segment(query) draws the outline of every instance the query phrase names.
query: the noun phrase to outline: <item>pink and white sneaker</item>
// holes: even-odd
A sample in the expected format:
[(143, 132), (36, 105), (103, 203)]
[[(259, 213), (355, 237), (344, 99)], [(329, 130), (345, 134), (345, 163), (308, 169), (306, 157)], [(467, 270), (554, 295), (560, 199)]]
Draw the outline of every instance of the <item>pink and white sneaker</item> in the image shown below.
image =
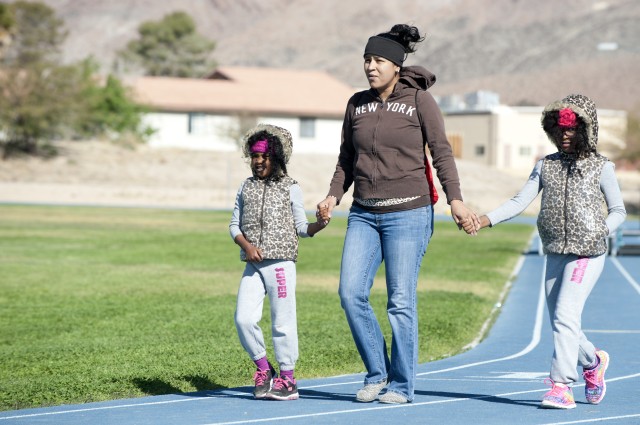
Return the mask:
[(572, 409), (576, 407), (574, 398), (571, 387), (561, 384), (557, 384), (548, 378), (545, 379), (545, 383), (552, 386), (552, 389), (545, 394), (542, 399), (541, 407), (545, 408), (566, 409)]
[(585, 396), (587, 401), (591, 404), (597, 404), (601, 402), (604, 397), (606, 392), (605, 373), (609, 365), (609, 361), (610, 359), (608, 353), (602, 350), (597, 350), (596, 355), (599, 360), (598, 366), (589, 370), (583, 369), (583, 375), (585, 382)]

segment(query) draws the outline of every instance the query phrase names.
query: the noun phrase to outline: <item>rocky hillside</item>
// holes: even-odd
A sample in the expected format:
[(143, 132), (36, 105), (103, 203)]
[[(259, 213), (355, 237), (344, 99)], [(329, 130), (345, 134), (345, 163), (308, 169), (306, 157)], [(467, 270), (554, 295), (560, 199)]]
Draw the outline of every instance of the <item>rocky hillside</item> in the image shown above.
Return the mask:
[(70, 34), (64, 47), (64, 58), (74, 61), (92, 54), (108, 71), (112, 64), (115, 52), (137, 35), (136, 29), (141, 22), (160, 19), (166, 14), (179, 10), (189, 13), (197, 22), (199, 32), (218, 43), (214, 55), (219, 64), (319, 69), (323, 69), (353, 86), (365, 85), (361, 67), (362, 50), (367, 37), (389, 29), (393, 23), (412, 23), (427, 33), (427, 39), (406, 63), (424, 65), (439, 77), (433, 94), (460, 94), (476, 90), (496, 90), (504, 104), (543, 104), (570, 92), (582, 92), (593, 98), (600, 108), (630, 109), (640, 107), (640, 85), (636, 84), (640, 66), (640, 2), (633, 0), (592, 1), (588, 0), (533, 0), (398, 0), (391, 2), (371, 2), (367, 0), (189, 0), (112, 0), (107, 2), (91, 0), (44, 0), (65, 22)]

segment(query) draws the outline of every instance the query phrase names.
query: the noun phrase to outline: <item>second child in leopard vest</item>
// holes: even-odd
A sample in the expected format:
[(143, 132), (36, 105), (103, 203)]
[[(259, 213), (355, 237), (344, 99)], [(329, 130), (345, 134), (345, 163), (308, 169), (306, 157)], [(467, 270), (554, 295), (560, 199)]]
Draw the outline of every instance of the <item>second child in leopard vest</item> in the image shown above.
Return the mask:
[[(585, 398), (588, 403), (599, 404), (606, 394), (605, 372), (609, 364), (609, 353), (595, 347), (582, 330), (582, 314), (585, 304), (603, 269), (607, 247), (606, 238), (614, 232), (625, 219), (626, 214), (613, 163), (597, 152), (598, 122), (595, 104), (586, 96), (575, 94), (549, 104), (543, 111), (541, 121), (543, 129), (558, 151), (538, 161), (523, 188), (518, 194), (493, 211), (480, 217), (481, 227), (494, 226), (518, 215), (542, 192), (541, 209), (536, 223), (546, 256), (545, 290), (554, 341), (554, 350), (548, 382), (552, 389), (543, 396), (541, 406), (547, 408), (570, 409), (576, 407), (572, 387), (579, 377), (576, 365), (581, 366), (585, 385)], [(474, 230), (470, 225), (466, 232), (470, 233)]]
[[(298, 252), (298, 237), (311, 237), (325, 227), (328, 221), (324, 220), (308, 223), (304, 207), (301, 188), (295, 180), (288, 176), (286, 166), (292, 153), (292, 136), (286, 129), (268, 124), (260, 124), (246, 134), (243, 143), (243, 153), (250, 161), (252, 176), (246, 179), (239, 188), (229, 228), (231, 237), (241, 248), (240, 257), (246, 264), (239, 288), (234, 319), (241, 344), (254, 362), (257, 368), (253, 376), (255, 386), (253, 394), (255, 398), (268, 398), (278, 400), (293, 400), (299, 397), (294, 372), (295, 365), (298, 358), (298, 345), (296, 307), (296, 263)], [(279, 377), (268, 360), (264, 338), (259, 323), (262, 317), (264, 297), (268, 295), (271, 311), (273, 348), (279, 367)]]

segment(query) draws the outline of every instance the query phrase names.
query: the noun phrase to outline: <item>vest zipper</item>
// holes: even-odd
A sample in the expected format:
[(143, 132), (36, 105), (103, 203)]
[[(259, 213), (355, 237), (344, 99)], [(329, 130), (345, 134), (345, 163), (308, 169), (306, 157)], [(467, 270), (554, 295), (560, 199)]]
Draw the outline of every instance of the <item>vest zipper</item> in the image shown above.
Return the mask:
[(567, 226), (568, 218), (567, 208), (568, 190), (569, 181), (570, 175), (569, 173), (570, 167), (567, 171), (567, 175), (565, 181), (564, 200), (563, 204), (564, 224), (564, 244), (562, 252), (565, 253), (568, 245), (568, 224)]
[(261, 207), (260, 220), (260, 233), (258, 245), (259, 247), (263, 247), (262, 246), (264, 227), (264, 209), (266, 197), (267, 184), (266, 180), (264, 183), (263, 190)]

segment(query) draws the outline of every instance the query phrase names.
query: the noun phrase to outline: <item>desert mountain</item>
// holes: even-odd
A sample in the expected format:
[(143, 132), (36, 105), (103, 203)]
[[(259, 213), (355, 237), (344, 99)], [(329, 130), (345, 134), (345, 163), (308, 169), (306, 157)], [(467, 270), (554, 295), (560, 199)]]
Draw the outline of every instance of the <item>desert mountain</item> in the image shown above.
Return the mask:
[(368, 37), (389, 29), (394, 23), (412, 23), (426, 33), (427, 38), (405, 64), (421, 64), (436, 74), (439, 80), (432, 90), (436, 95), (459, 94), (477, 90), (490, 90), (499, 93), (501, 102), (507, 104), (545, 104), (558, 97), (573, 92), (581, 92), (593, 98), (599, 107), (629, 110), (640, 106), (640, 24), (640, 2), (636, 0), (593, 1), (589, 0), (400, 0), (381, 2), (361, 0), (112, 0), (44, 0), (65, 22), (70, 34), (64, 46), (65, 60), (77, 60), (92, 54), (109, 71), (116, 52), (137, 36), (137, 26), (144, 21), (161, 19), (164, 15), (178, 10), (185, 11), (195, 19), (200, 33), (215, 41), (217, 45), (213, 55), (220, 65), (260, 66), (324, 70), (355, 87), (366, 84), (362, 74), (362, 51)]

